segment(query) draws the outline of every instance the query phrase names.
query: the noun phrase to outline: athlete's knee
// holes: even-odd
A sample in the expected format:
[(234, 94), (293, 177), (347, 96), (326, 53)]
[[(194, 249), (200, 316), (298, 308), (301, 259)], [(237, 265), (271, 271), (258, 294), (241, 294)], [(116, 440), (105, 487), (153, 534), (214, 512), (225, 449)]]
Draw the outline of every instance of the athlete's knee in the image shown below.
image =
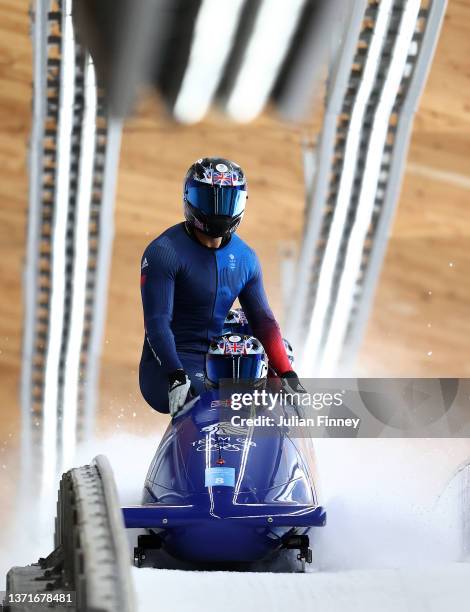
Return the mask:
[(168, 405), (164, 406), (160, 403), (155, 403), (154, 400), (150, 400), (144, 396), (144, 398), (149, 405), (156, 411), (162, 414), (169, 414), (169, 407)]
[(167, 414), (169, 413), (168, 397), (166, 393), (166, 397), (160, 393), (157, 394), (148, 390), (147, 388), (141, 386), (141, 392), (143, 397), (148, 404), (155, 410), (160, 413)]
[(142, 395), (147, 403), (155, 410), (161, 413), (169, 413), (168, 392), (168, 383), (162, 377), (155, 367), (149, 367), (148, 364), (141, 363), (139, 370), (139, 384)]

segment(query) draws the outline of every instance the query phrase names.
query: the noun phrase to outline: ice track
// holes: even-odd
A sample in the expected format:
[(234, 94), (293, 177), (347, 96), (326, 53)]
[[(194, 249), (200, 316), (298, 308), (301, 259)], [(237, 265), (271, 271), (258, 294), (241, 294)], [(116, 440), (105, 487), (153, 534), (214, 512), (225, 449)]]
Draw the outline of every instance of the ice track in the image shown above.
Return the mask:
[(277, 574), (205, 572), (185, 572), (169, 570), (134, 569), (134, 575), (140, 611), (156, 609), (157, 605), (167, 612), (179, 612), (183, 610), (194, 612), (209, 612), (213, 611), (238, 612), (242, 607), (245, 612), (300, 610), (320, 612), (440, 612), (447, 610), (454, 612), (468, 611), (468, 585), (470, 581), (470, 564), (450, 564), (418, 570), (359, 570), (334, 573), (300, 574)]
[[(367, 612), (408, 610), (432, 612), (445, 609), (455, 612), (468, 609), (468, 585), (470, 581), (470, 512), (470, 470), (467, 466), (470, 455), (470, 440), (449, 439), (409, 440), (317, 440), (315, 444), (321, 479), (322, 499), (328, 511), (328, 523), (313, 542), (314, 566), (308, 574), (185, 571), (161, 569), (132, 569), (132, 578), (139, 612), (160, 608), (167, 612), (180, 610), (230, 612), (243, 606), (244, 612), (306, 608), (317, 612), (342, 610)], [(88, 463), (98, 452), (107, 455), (113, 468), (121, 504), (139, 503), (145, 473), (158, 442), (156, 437), (143, 439), (130, 436), (115, 436), (82, 449), (78, 464)], [(129, 544), (129, 563), (133, 546)], [(28, 538), (21, 539), (25, 547)]]
[[(264, 610), (285, 610), (292, 606), (324, 612), (348, 610), (365, 612), (410, 610), (432, 612), (447, 609), (456, 612), (468, 609), (468, 585), (470, 581), (470, 564), (465, 563), (469, 550), (469, 468), (465, 467), (470, 456), (470, 440), (397, 440), (317, 440), (316, 445), (324, 501), (329, 513), (328, 526), (319, 532), (314, 546), (315, 568), (310, 574), (287, 574), (216, 572), (194, 572), (171, 570), (133, 569), (133, 575), (140, 611), (149, 610), (156, 601), (161, 602), (166, 612), (186, 610), (190, 601), (191, 611), (239, 610), (242, 604), (245, 612)], [(132, 493), (123, 481), (117, 485), (127, 499)]]

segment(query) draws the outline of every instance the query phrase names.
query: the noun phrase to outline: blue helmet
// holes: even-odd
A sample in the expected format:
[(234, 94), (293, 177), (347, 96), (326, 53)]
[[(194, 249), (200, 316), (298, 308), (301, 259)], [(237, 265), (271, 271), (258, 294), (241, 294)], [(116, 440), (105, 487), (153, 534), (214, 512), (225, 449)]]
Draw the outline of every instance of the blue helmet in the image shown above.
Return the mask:
[(251, 336), (226, 333), (212, 340), (206, 358), (206, 385), (210, 388), (217, 388), (222, 381), (237, 384), (248, 382), (256, 387), (265, 386), (268, 369), (268, 359), (261, 343), (255, 338)]
[(227, 237), (235, 231), (241, 221), (244, 213), (247, 196), (247, 182), (242, 169), (232, 161), (222, 158), (204, 158), (199, 160), (190, 167), (185, 177), (183, 194), (185, 218), (189, 225), (212, 237)]

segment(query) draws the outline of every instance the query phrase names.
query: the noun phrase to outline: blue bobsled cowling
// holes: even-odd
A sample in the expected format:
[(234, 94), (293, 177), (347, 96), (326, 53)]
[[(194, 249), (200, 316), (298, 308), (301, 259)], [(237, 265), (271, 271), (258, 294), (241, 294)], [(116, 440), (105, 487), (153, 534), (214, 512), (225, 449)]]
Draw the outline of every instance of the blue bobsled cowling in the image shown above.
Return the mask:
[(327, 514), (318, 504), (312, 472), (299, 451), (298, 442), (290, 436), (288, 428), (277, 425), (278, 412), (269, 412), (273, 425), (241, 427), (231, 423), (235, 415), (237, 425), (243, 418), (255, 416), (248, 411), (232, 411), (221, 391), (215, 390), (203, 394), (180, 416), (170, 424), (158, 448), (147, 475), (144, 489), (142, 505), (123, 509), (126, 526), (150, 529), (161, 536), (165, 550), (176, 558), (196, 562), (235, 562), (260, 560), (283, 545), (283, 537), (289, 534), (305, 534), (312, 526), (324, 526)]

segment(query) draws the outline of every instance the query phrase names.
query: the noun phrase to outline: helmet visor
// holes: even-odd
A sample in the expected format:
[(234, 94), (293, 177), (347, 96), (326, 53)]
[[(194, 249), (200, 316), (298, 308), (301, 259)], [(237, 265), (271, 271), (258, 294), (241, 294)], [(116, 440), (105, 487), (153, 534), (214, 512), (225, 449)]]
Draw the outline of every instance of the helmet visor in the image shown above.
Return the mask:
[(207, 215), (219, 215), (235, 217), (244, 212), (247, 197), (247, 193), (243, 186), (223, 187), (217, 187), (195, 182), (187, 187), (186, 197), (188, 202), (193, 206)]
[(214, 384), (218, 384), (222, 381), (234, 381), (232, 382), (256, 380), (261, 378), (265, 378), (266, 372), (265, 362), (263, 356), (259, 354), (244, 356), (220, 356), (208, 354), (206, 360), (206, 374), (208, 379)]

